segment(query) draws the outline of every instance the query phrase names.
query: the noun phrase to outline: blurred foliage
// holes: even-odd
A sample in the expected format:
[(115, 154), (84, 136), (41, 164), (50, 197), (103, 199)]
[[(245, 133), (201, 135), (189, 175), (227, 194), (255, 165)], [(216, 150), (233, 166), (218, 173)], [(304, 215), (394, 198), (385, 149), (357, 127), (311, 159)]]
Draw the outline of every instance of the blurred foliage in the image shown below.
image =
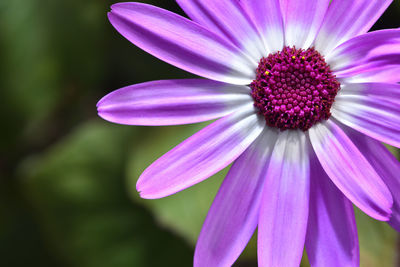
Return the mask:
[(355, 208), (356, 214), (357, 228), (358, 230), (360, 246), (361, 266), (365, 267), (386, 266), (398, 266), (397, 259), (396, 246), (398, 239), (398, 233), (386, 223), (377, 221), (369, 217), (365, 213)]
[[(0, 99), (0, 118), (3, 123), (0, 139), (0, 266), (58, 266), (62, 267), (117, 266), (191, 266), (195, 242), (208, 209), (227, 170), (191, 188), (160, 200), (141, 200), (135, 189), (136, 180), (145, 167), (171, 148), (207, 124), (166, 127), (133, 127), (114, 125), (97, 118), (95, 104), (103, 95), (122, 86), (156, 79), (184, 78), (192, 76), (151, 56), (132, 45), (115, 31), (108, 22), (106, 14), (112, 2), (95, 0), (1, 0), (0, 5), (0, 54), (2, 61), (0, 68)], [(394, 266), (399, 248), (397, 234), (384, 223), (377, 222), (357, 211), (357, 220), (360, 239), (362, 266)], [(383, 16), (374, 29), (399, 27), (400, 6), (397, 1)], [(256, 238), (253, 238), (238, 262), (236, 266), (256, 266)], [(174, 1), (149, 0), (143, 1), (183, 14)], [(306, 256), (303, 265), (307, 266)]]
[(62, 141), (38, 158), (32, 158), (25, 162), (21, 170), (22, 183), (37, 210), (44, 233), (48, 238), (53, 250), (72, 266), (170, 266), (177, 265), (186, 266), (192, 263), (192, 251), (179, 239), (157, 226), (149, 213), (142, 208), (131, 203), (126, 193), (123, 172), (129, 145), (136, 134), (127, 127), (108, 125), (97, 121), (88, 123), (80, 127)]

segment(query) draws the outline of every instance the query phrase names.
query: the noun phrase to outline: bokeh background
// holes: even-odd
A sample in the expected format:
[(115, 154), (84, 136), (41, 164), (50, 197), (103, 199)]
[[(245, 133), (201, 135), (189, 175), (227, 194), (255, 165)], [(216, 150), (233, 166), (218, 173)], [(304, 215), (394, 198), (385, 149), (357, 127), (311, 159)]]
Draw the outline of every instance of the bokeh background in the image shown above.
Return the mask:
[[(148, 164), (206, 124), (168, 127), (139, 127), (115, 125), (102, 120), (96, 115), (96, 102), (108, 92), (130, 84), (160, 79), (187, 78), (191, 75), (160, 61), (137, 48), (117, 33), (108, 22), (106, 14), (113, 1), (105, 0), (0, 0), (0, 172), (0, 267), (29, 266), (92, 267), (159, 266), (191, 266), (195, 242), (208, 209), (227, 170), (225, 170), (199, 185), (161, 200), (141, 200), (135, 190), (136, 179)], [(384, 223), (375, 221), (357, 211), (362, 266), (400, 266), (400, 248), (399, 235)], [(373, 29), (400, 27), (400, 2), (396, 0)], [(254, 237), (235, 266), (256, 266), (256, 241)], [(143, 1), (183, 14), (173, 0), (149, 0)], [(306, 257), (302, 265), (307, 266)]]

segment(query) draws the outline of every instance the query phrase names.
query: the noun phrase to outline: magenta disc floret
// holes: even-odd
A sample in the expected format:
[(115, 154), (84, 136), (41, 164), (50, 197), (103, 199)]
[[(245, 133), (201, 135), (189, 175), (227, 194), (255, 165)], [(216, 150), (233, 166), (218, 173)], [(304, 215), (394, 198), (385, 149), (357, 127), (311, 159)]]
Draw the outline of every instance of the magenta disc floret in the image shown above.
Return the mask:
[(265, 118), (267, 125), (278, 128), (282, 130), (293, 129), (299, 129), (306, 131), (312, 126), (318, 122), (328, 119), (331, 115), (330, 110), (340, 86), (323, 56), (312, 47), (306, 50), (286, 47), (283, 50), (261, 59), (258, 66), (256, 79), (251, 84), (251, 94), (254, 100), (254, 104)]

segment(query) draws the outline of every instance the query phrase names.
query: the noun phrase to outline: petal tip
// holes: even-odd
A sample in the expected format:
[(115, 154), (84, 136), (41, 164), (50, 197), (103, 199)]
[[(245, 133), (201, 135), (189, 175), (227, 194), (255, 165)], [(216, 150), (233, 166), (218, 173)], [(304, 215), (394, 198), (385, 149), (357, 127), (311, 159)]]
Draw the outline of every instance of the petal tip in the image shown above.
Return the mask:
[(139, 178), (136, 184), (136, 189), (138, 192), (141, 198), (146, 199), (151, 199), (155, 197), (151, 197), (152, 194), (148, 192), (150, 190), (146, 190), (145, 185), (142, 178), (143, 177), (143, 173)]
[(96, 104), (97, 109), (99, 110), (101, 106), (104, 101), (104, 98), (106, 97), (102, 97)]
[(107, 117), (103, 112), (100, 106), (99, 108), (98, 106), (97, 111), (97, 115), (101, 118), (107, 121), (109, 121), (109, 117), (108, 119)]
[(150, 179), (151, 175), (145, 175), (146, 169), (139, 178), (136, 184), (136, 189), (138, 192), (141, 198), (146, 199), (158, 199), (170, 196), (180, 191), (175, 188), (169, 187), (159, 187), (155, 182)]
[(371, 217), (377, 220), (386, 222), (390, 220), (392, 215), (392, 211), (390, 207), (388, 205), (388, 208), (382, 206), (380, 211), (377, 211), (372, 214), (373, 213), (367, 214)]
[(164, 197), (168, 195), (155, 194), (150, 192), (147, 191), (149, 190), (138, 189), (137, 187), (137, 190), (139, 194), (139, 196), (143, 199), (159, 199)]
[(109, 119), (106, 115), (106, 112), (104, 108), (104, 98), (100, 99), (96, 105), (97, 111), (98, 116), (105, 120), (109, 121)]
[(115, 21), (116, 16), (115, 12), (111, 11), (109, 12), (107, 12), (107, 17), (110, 23), (114, 26), (113, 22)]
[(142, 189), (138, 182), (136, 185), (136, 189), (139, 194), (140, 197), (144, 199), (150, 199), (149, 194), (146, 194), (145, 190)]
[(114, 13), (116, 9), (124, 8), (124, 6), (125, 6), (130, 3), (119, 2), (121, 3), (117, 3), (113, 4), (110, 6), (111, 12), (114, 11)]
[(152, 199), (150, 198), (142, 191), (137, 190), (139, 194), (139, 196), (143, 199)]

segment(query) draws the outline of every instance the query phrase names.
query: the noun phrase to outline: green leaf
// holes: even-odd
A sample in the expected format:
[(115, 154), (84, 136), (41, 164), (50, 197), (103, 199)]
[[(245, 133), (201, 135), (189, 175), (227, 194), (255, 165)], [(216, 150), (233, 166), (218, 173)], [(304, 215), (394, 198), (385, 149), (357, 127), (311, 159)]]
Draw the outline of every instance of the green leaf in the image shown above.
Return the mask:
[(371, 218), (355, 207), (355, 212), (359, 237), (361, 261), (361, 266), (369, 267), (380, 266), (395, 266), (396, 252), (395, 247), (396, 249), (397, 232), (386, 223), (375, 220)]
[(139, 130), (135, 127), (119, 126), (98, 120), (82, 126), (43, 154), (26, 162), (21, 168), (21, 176), (25, 178), (23, 185), (28, 196), (36, 209), (39, 221), (53, 250), (66, 262), (74, 266), (84, 267), (155, 266), (189, 266), (192, 261), (192, 251), (182, 240), (156, 226), (150, 214), (143, 208), (132, 203), (126, 192), (123, 171), (125, 169), (126, 157), (133, 139), (137, 138)]

